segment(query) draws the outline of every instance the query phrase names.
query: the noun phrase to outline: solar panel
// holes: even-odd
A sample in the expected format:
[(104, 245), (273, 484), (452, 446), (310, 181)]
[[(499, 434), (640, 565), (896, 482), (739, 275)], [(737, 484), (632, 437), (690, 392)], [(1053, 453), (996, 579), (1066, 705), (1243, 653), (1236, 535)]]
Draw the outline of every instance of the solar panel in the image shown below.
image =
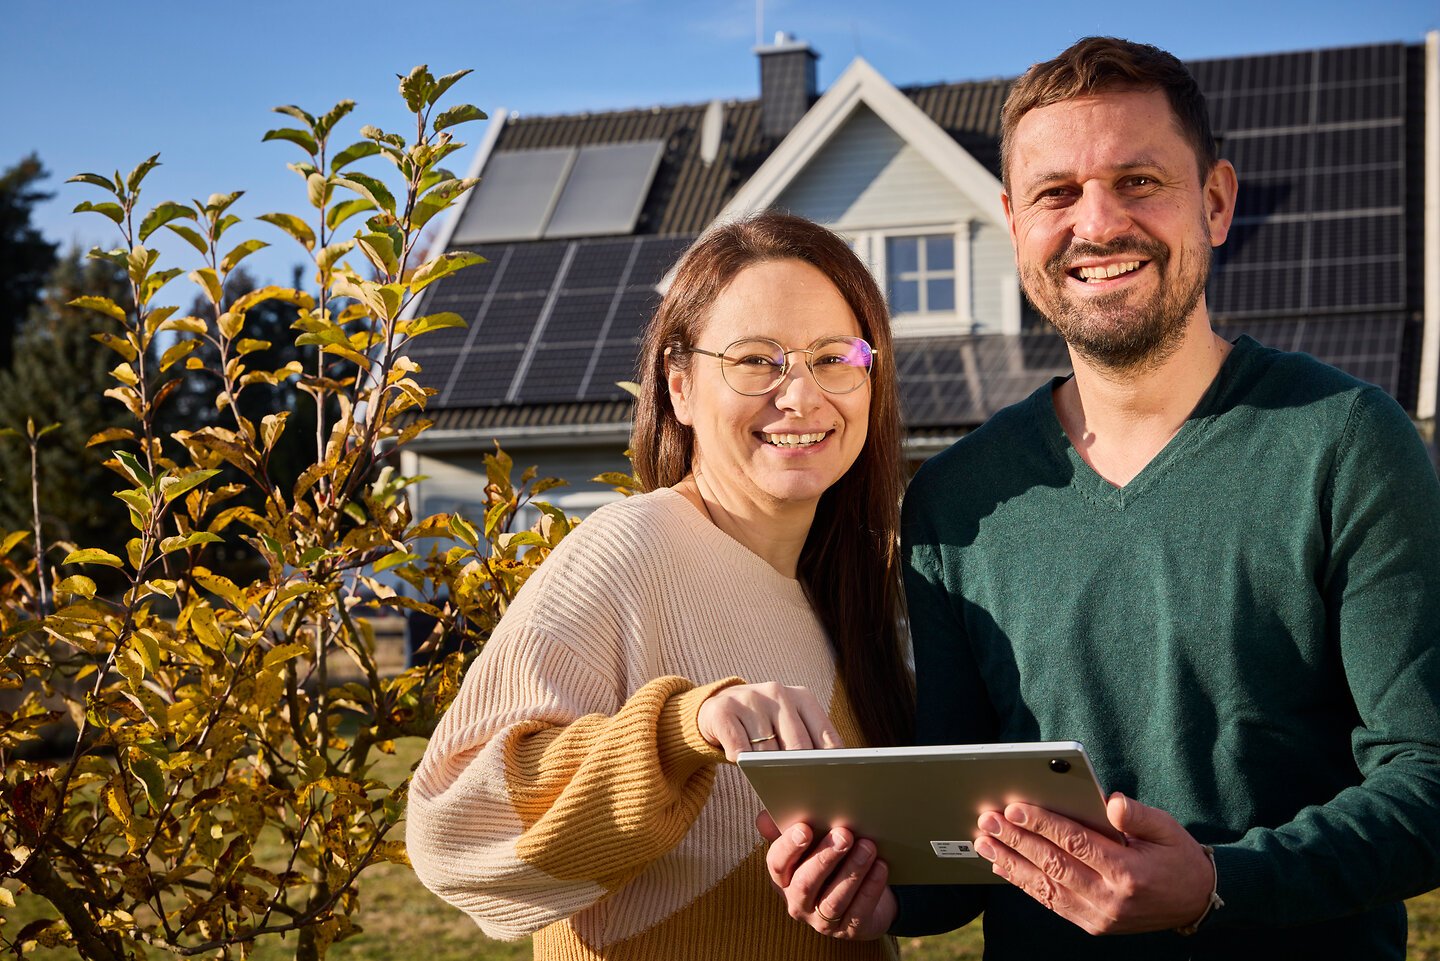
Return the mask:
[(575, 147), (493, 153), (486, 163), (480, 183), (476, 186), (451, 239), (451, 244), (466, 244), (503, 240), (532, 240), (541, 238), (575, 158)]
[(663, 140), (585, 146), (580, 149), (544, 233), (546, 238), (559, 238), (632, 233), (664, 150)]

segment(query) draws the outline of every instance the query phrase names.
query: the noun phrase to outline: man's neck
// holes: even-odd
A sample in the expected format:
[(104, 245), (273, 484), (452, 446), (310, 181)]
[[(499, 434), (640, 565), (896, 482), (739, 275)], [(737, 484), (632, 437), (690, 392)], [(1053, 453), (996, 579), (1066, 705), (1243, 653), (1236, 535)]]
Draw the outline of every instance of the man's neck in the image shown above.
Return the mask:
[(1054, 391), (1056, 412), (1073, 446), (1090, 467), (1113, 486), (1124, 487), (1155, 457), (1178, 432), (1210, 386), (1232, 346), (1212, 331), (1207, 316), (1202, 310), (1190, 324), (1179, 347), (1160, 363), (1135, 370), (1118, 371), (1098, 366), (1070, 350), (1075, 375)]

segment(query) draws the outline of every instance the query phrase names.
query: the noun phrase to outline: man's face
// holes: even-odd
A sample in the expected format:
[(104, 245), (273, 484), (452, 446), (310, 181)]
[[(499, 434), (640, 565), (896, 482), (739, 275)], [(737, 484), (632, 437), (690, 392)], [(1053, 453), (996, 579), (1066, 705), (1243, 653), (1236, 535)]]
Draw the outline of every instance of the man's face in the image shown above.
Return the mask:
[(1009, 161), (1010, 188), (1003, 199), (1024, 291), (1075, 351), (1098, 366), (1128, 371), (1158, 364), (1178, 346), (1191, 320), (1203, 316), (1211, 247), (1224, 241), (1234, 207), (1235, 183), (1232, 167), (1222, 160), (1204, 183), (1200, 181), (1195, 154), (1179, 130), (1164, 92), (1124, 90), (1086, 96), (1031, 110), (1017, 124)]

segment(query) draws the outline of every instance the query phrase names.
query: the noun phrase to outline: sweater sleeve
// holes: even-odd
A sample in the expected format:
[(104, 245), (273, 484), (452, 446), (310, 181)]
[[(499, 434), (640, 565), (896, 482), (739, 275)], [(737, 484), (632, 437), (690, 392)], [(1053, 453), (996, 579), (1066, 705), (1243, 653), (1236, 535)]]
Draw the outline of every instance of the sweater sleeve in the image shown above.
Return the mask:
[(674, 847), (684, 836), (707, 800), (722, 753), (702, 739), (696, 721), (699, 706), (713, 691), (741, 681), (734, 677), (701, 687), (674, 675), (653, 680), (617, 705), (615, 680), (563, 644), (526, 629), (497, 636), (469, 671), (456, 700), (442, 720), (412, 781), (407, 814), (407, 849), (415, 871), (428, 888), (475, 919), (489, 937), (515, 940), (597, 903)]
[(1374, 388), (1359, 395), (1331, 470), (1327, 502), (1321, 505), (1329, 526), (1327, 564), (1315, 574), (1326, 605), (1331, 644), (1337, 645), (1357, 716), (1350, 743), (1361, 781), (1325, 803), (1303, 808), (1288, 824), (1251, 829), (1236, 842), (1215, 847), (1220, 892), (1227, 906), (1215, 915), (1214, 926), (1288, 925), (1336, 917), (1419, 894), (1440, 884), (1440, 834), (1434, 829), (1440, 808), (1440, 484), (1407, 416), (1387, 397)]

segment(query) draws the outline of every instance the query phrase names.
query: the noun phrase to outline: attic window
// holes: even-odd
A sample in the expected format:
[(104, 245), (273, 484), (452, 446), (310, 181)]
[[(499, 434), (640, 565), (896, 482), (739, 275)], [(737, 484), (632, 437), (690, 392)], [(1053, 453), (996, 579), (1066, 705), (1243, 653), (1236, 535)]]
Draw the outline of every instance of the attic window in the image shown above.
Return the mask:
[(664, 141), (648, 141), (493, 153), (450, 241), (460, 244), (631, 234), (663, 154)]
[(886, 271), (889, 303), (893, 314), (955, 312), (956, 302), (955, 239), (953, 234), (891, 236), (886, 238)]

